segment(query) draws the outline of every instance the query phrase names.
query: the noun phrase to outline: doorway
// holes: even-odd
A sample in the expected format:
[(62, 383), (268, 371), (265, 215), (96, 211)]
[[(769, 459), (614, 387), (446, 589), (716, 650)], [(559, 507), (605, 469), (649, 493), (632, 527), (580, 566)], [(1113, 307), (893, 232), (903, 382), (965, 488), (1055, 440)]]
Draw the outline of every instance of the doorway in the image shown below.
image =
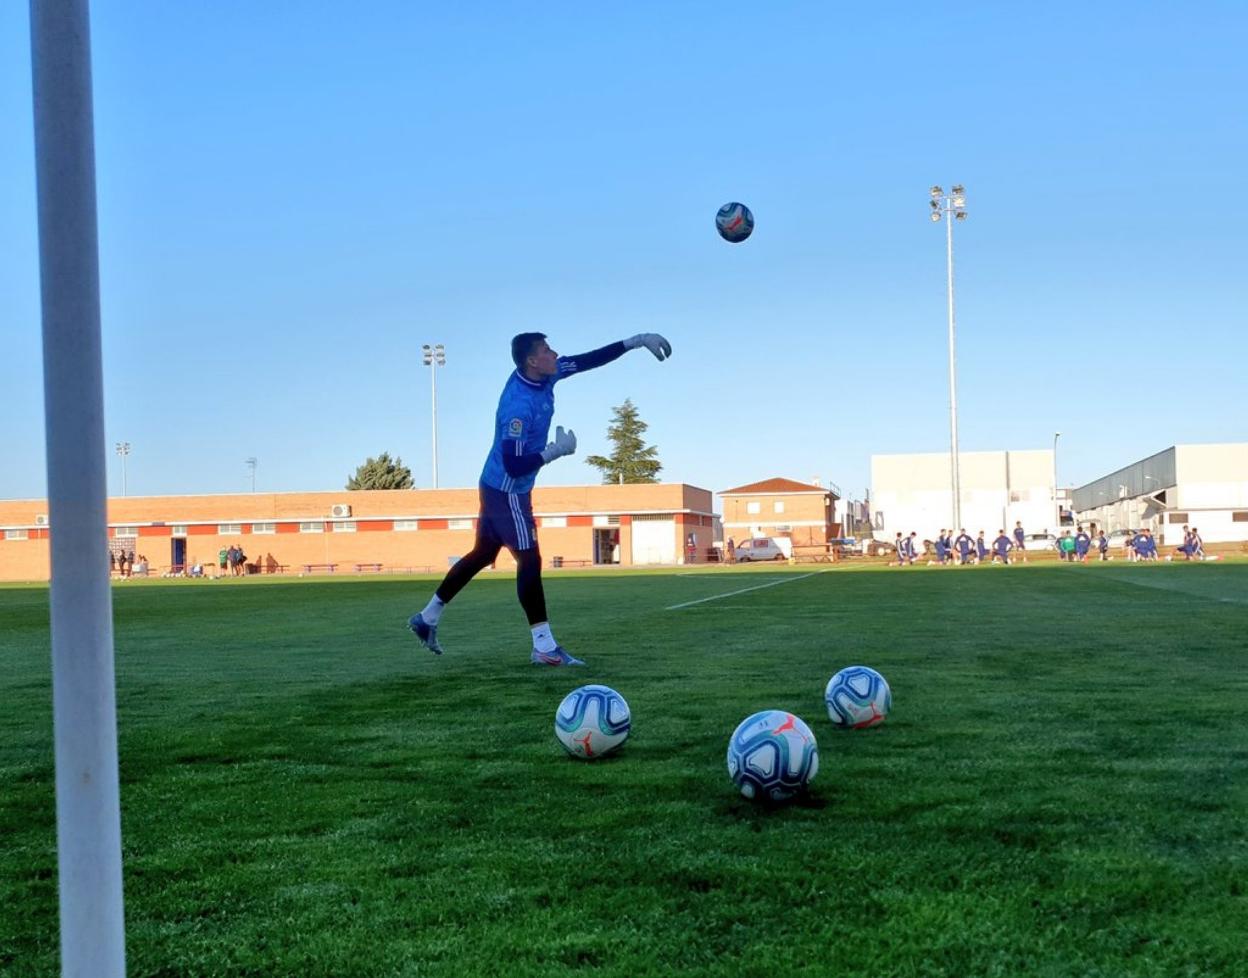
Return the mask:
[(599, 528), (594, 530), (593, 545), (593, 559), (595, 564), (620, 564), (619, 547), (619, 532), (618, 528), (603, 529)]
[(186, 538), (182, 537), (173, 537), (171, 540), (171, 565), (170, 572), (174, 574), (186, 571)]

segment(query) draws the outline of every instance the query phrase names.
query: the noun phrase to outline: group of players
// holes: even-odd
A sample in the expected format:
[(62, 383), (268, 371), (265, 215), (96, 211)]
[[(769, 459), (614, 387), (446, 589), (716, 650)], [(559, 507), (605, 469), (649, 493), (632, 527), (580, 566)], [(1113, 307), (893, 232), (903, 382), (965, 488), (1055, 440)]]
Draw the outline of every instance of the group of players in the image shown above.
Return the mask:
[[(937, 565), (967, 565), (987, 562), (1009, 564), (1013, 553), (1014, 560), (1026, 562), (1025, 532), (1020, 521), (1016, 523), (1012, 539), (1002, 528), (989, 546), (982, 529), (974, 539), (964, 530), (954, 539), (951, 530), (941, 529), (938, 538), (932, 544)], [(1085, 564), (1094, 550), (1100, 562), (1110, 560), (1108, 539), (1103, 529), (1098, 531), (1094, 525), (1088, 531), (1080, 524), (1073, 534), (1068, 528), (1055, 544), (1060, 561)], [(1159, 559), (1157, 541), (1149, 529), (1141, 529), (1125, 541), (1124, 550), (1129, 561), (1155, 561)], [(917, 532), (913, 532), (907, 537), (898, 531), (894, 544), (898, 566), (913, 565), (926, 551), (927, 541), (919, 543)], [(1177, 548), (1175, 555), (1187, 560), (1200, 560), (1205, 558), (1202, 540), (1197, 529), (1184, 525), (1184, 544)]]
[[(941, 529), (938, 538), (932, 542), (936, 557), (936, 563), (940, 565), (969, 565), (989, 562), (1010, 564), (1010, 553), (1017, 550), (1025, 562), (1025, 534), (1020, 521), (1014, 530), (1013, 539), (1002, 528), (989, 546), (982, 529), (974, 539), (963, 529), (955, 539), (952, 535), (952, 530)], [(926, 541), (919, 542), (917, 532), (912, 531), (908, 538), (898, 531), (894, 543), (897, 559), (897, 566), (913, 565), (926, 551)]]

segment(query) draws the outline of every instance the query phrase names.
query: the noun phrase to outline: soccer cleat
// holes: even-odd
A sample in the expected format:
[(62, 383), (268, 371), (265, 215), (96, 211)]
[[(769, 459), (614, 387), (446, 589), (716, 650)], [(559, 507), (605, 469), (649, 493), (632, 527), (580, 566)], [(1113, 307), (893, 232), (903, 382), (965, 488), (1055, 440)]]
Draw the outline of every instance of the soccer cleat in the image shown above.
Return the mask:
[(585, 665), (584, 661), (573, 657), (560, 646), (556, 646), (554, 650), (548, 653), (541, 652), (534, 648), (531, 654), (531, 662), (538, 665), (559, 666), (581, 666)]
[(440, 656), (444, 651), (437, 639), (437, 626), (427, 624), (419, 612), (409, 619), (409, 627), (429, 650)]

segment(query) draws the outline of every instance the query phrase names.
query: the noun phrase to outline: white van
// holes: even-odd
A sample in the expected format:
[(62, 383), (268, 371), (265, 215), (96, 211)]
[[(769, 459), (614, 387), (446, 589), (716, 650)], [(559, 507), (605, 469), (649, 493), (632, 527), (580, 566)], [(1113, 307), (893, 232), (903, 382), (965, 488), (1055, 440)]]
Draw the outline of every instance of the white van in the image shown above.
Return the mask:
[(770, 537), (756, 537), (747, 539), (736, 545), (735, 554), (737, 562), (742, 563), (754, 561), (762, 561), (785, 560), (789, 558), (778, 541)]

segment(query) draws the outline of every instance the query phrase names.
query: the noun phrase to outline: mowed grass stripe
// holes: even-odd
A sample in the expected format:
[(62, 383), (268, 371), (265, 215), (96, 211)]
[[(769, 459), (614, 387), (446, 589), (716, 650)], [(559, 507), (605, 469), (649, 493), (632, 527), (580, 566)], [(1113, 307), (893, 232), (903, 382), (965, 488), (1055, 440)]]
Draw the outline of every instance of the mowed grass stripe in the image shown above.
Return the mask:
[[(526, 626), (509, 577), (487, 577), (463, 593), (444, 618), (446, 656), (429, 656), (402, 627), (433, 581), (302, 582), (278, 586), (124, 587), (114, 592), (130, 975), (769, 975), (1243, 975), (1248, 751), (1242, 607), (1133, 587), (1061, 566), (836, 573), (667, 616), (664, 605), (705, 595), (732, 574), (552, 575), (547, 586), (557, 637), (590, 663), (575, 673), (529, 666)], [(58, 973), (46, 590), (1, 590), (0, 711), (0, 973), (22, 976)], [(771, 705), (792, 709), (811, 723), (821, 746), (822, 770), (806, 803), (771, 812), (736, 797), (723, 769), (728, 734), (746, 714)], [(572, 686), (594, 680), (619, 688), (634, 710), (634, 736), (618, 756), (596, 765), (567, 760), (551, 734), (555, 705)], [(856, 661), (879, 667), (895, 689), (895, 713), (880, 729), (838, 736), (822, 711), (822, 686), (835, 670)], [(1139, 567), (1142, 576), (1160, 572), (1234, 595), (1248, 567)]]

